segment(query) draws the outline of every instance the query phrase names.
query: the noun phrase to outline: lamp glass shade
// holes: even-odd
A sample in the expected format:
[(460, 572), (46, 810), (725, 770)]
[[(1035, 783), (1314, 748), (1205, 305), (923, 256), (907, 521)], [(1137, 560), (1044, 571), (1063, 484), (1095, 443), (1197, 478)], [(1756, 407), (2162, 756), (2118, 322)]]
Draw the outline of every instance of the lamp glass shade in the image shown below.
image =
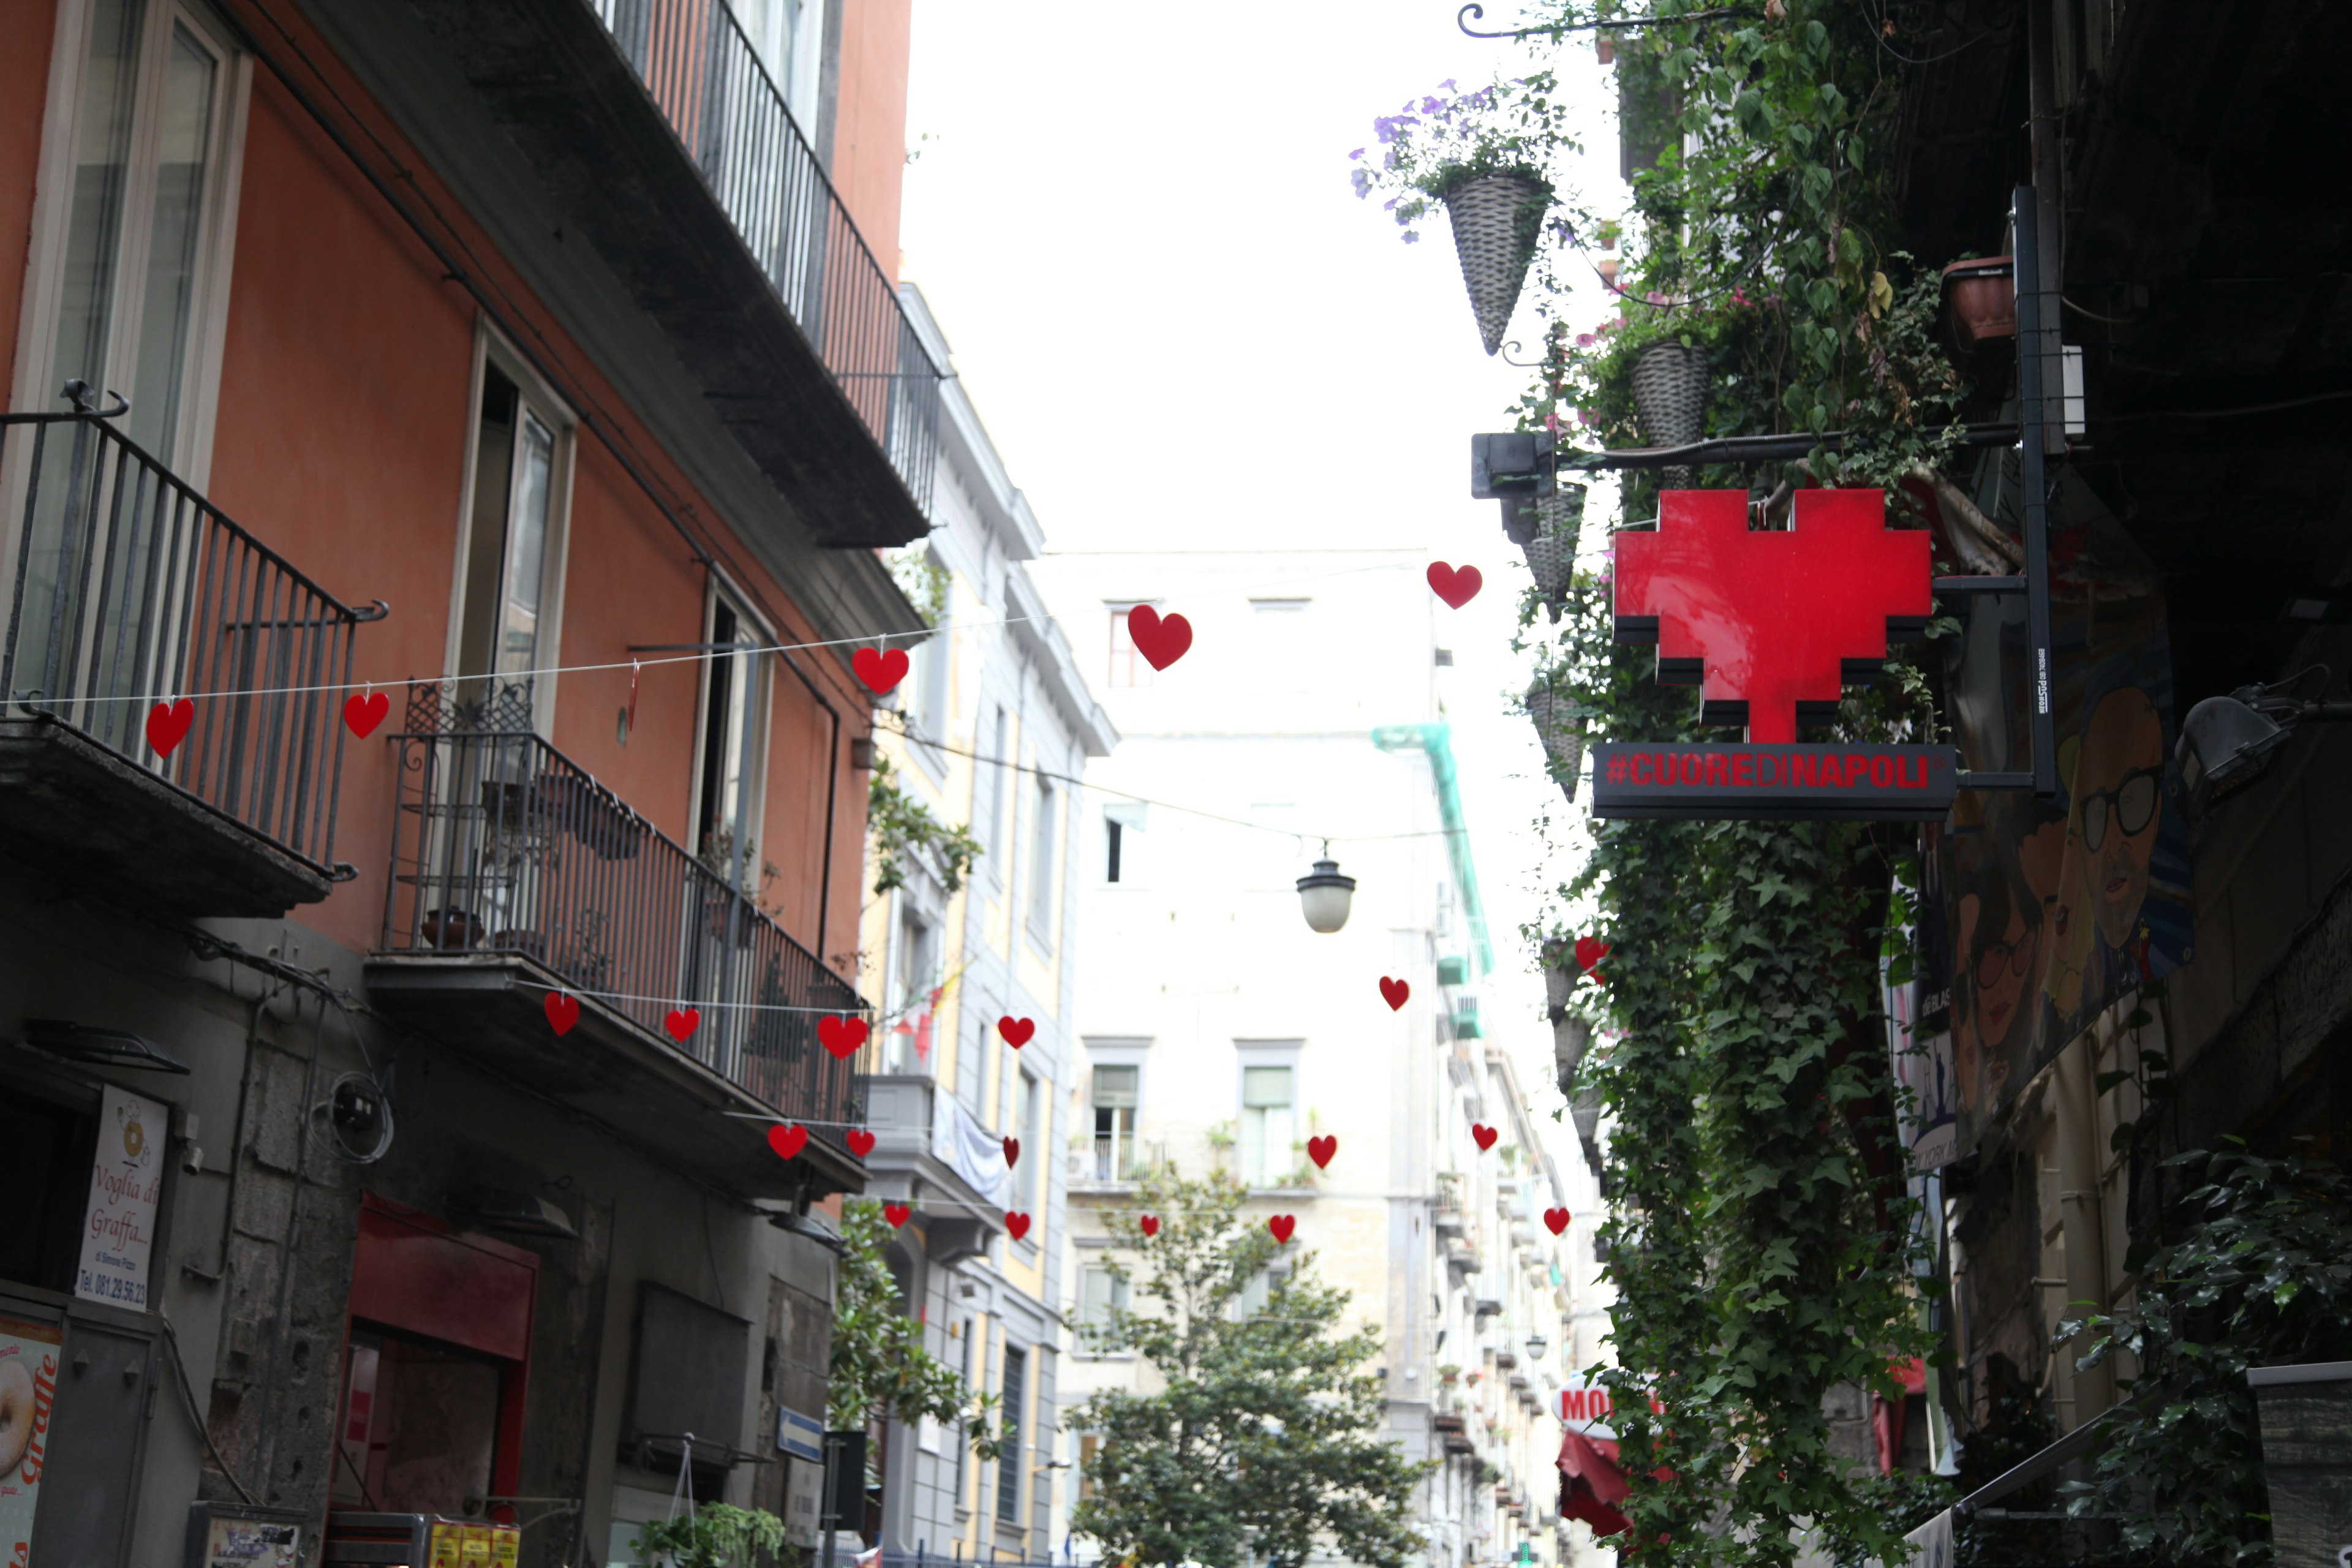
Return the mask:
[(1311, 929), (1320, 934), (1332, 934), (1345, 927), (1350, 912), (1355, 879), (1339, 874), (1336, 862), (1328, 858), (1315, 861), (1312, 873), (1297, 880), (1305, 919)]
[(1548, 1340), (1542, 1334), (1531, 1334), (1526, 1342), (1526, 1347), (1530, 1362), (1538, 1362), (1542, 1360), (1548, 1349)]
[(2286, 730), (2235, 696), (2208, 698), (2192, 708), (2183, 724), (2177, 755), (2193, 814), (2260, 776), (2271, 754), (2286, 740)]

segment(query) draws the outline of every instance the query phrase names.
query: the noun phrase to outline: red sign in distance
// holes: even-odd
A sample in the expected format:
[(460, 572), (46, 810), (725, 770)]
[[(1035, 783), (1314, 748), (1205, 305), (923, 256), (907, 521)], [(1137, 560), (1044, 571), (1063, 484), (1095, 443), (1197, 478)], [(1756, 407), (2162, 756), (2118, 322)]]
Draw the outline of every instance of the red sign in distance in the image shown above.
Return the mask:
[(1887, 530), (1883, 492), (1875, 489), (1811, 489), (1796, 492), (1790, 530), (1751, 531), (1745, 490), (1673, 490), (1663, 492), (1658, 529), (1617, 534), (1613, 608), (1617, 641), (1656, 643), (1660, 682), (1700, 685), (1702, 721), (1745, 725), (1751, 744), (1793, 744), (1799, 722), (1831, 719), (1845, 681), (1866, 679), (1884, 663), (1890, 637), (1913, 634), (1933, 613), (1931, 537), (1926, 530)]

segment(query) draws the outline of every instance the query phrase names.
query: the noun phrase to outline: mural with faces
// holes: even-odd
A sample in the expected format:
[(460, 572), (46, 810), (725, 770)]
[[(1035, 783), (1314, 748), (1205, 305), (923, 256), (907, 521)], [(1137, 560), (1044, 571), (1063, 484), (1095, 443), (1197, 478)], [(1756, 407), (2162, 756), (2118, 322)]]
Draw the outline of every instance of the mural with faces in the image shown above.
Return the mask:
[[(2188, 831), (2173, 751), (2175, 718), (2163, 592), (2152, 566), (2078, 474), (2061, 468), (2051, 504), (2054, 711), (2060, 795), (2052, 801), (2021, 793), (1964, 792), (1936, 849), (1950, 966), (1952, 1071), (1959, 1104), (1957, 1153), (1969, 1152), (1989, 1119), (2102, 1013), (2193, 955)], [(1963, 637), (1946, 640), (1947, 686), (1964, 768), (2021, 772), (2031, 767), (2029, 651), (2022, 596), (1982, 597), (1967, 605)], [(2019, 532), (2015, 455), (1988, 468), (1976, 500), (1987, 512)]]

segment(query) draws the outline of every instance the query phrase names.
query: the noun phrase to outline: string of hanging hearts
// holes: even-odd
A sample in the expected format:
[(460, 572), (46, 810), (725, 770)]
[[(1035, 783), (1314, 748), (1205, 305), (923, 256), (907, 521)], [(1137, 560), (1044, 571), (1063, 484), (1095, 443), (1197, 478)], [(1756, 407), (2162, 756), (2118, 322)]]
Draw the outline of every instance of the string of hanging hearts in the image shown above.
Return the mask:
[[(557, 666), (509, 674), (510, 680), (630, 668), (634, 675), (647, 667), (759, 653), (784, 653), (850, 647), (853, 674), (878, 698), (897, 689), (912, 669), (906, 648), (866, 646), (866, 638), (835, 638), (700, 650), (661, 658)], [(204, 693), (206, 702), (261, 697), (348, 694), (341, 710), (343, 723), (356, 738), (368, 739), (388, 717), (391, 700), (370, 680), (228, 689)], [(1193, 628), (1181, 613), (1161, 614), (1150, 604), (1137, 604), (1126, 614), (1127, 627), (1134, 647), (1156, 671), (1165, 671), (1192, 647)], [(196, 715), (194, 697), (169, 692), (79, 698), (80, 702), (151, 702), (144, 728), (147, 743), (159, 758), (168, 759), (192, 731)], [(1473, 599), (1484, 584), (1477, 567), (1433, 562), (1424, 574), (1433, 593), (1457, 610)], [(1057, 617), (1009, 616), (970, 626), (1013, 625)]]

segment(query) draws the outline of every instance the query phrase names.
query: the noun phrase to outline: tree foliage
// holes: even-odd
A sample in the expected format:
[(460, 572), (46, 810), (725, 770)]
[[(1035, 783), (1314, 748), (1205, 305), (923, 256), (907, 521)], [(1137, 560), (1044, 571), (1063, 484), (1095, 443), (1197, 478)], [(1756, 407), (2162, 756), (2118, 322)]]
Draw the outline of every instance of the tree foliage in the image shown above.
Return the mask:
[[(1889, 1361), (1927, 1352), (1915, 1217), (1903, 1190), (1880, 997), (1883, 960), (1901, 954), (1908, 836), (1850, 824), (1620, 821), (1595, 822), (1591, 852), (1560, 900), (1577, 916), (1527, 933), (1538, 943), (1593, 933), (1612, 944), (1605, 984), (1574, 1004), (1603, 1030), (1582, 1071), (1614, 1119), (1609, 1165), (1617, 1215), (1606, 1231), (1616, 1365), (1599, 1371), (1616, 1389), (1634, 1549), (1644, 1560), (1786, 1565), (1808, 1541), (1840, 1560), (1892, 1559), (1921, 1499), (1855, 1469), (1832, 1447), (1823, 1395), (1854, 1382), (1893, 1396)], [(1958, 451), (1953, 416), (1967, 388), (1935, 343), (1936, 279), (1904, 254), (1890, 174), (1901, 65), (1885, 45), (1885, 14), (1837, 0), (1655, 0), (1637, 11), (1660, 21), (1615, 30), (1622, 129), (1636, 168), (1626, 225), (1568, 207), (1547, 226), (1528, 298), (1548, 322), (1544, 364), (1517, 410), (1521, 424), (1612, 447), (1648, 445), (1631, 395), (1632, 371), (1645, 349), (1667, 341), (1710, 351), (1706, 435), (1846, 432), (1842, 451), (1820, 444), (1801, 465), (1702, 468), (1699, 485), (1745, 489), (1769, 511), (1806, 481), (1888, 488), (1891, 523), (1916, 523), (1897, 484)], [(1613, 643), (1607, 570), (1581, 577), (1539, 649), (1546, 678), (1591, 740), (1706, 739), (1691, 693), (1656, 687), (1651, 653)], [(1915, 660), (1897, 658), (1885, 679), (1847, 695), (1824, 741), (1925, 742), (1936, 729), (1926, 681)], [(1521, 9), (1538, 71), (1622, 7), (1608, 0), (1553, 0)], [(1622, 240), (1612, 318), (1580, 331), (1566, 311), (1589, 245)], [(1633, 473), (1622, 484), (1625, 527), (1655, 513), (1655, 476)]]
[(958, 892), (984, 847), (966, 826), (944, 823), (898, 783), (896, 771), (886, 754), (876, 752), (867, 804), (868, 833), (876, 878), (872, 890), (880, 895), (905, 885), (908, 857), (918, 854), (928, 858), (947, 893)]
[(827, 1424), (835, 1430), (864, 1429), (871, 1421), (929, 1418), (945, 1425), (961, 1423), (981, 1459), (996, 1459), (1002, 1440), (990, 1423), (995, 1396), (974, 1396), (961, 1376), (926, 1351), (922, 1322), (905, 1312), (899, 1286), (889, 1268), (885, 1251), (894, 1232), (877, 1201), (845, 1202), (842, 1213), (842, 1253), (837, 1271), (827, 1403)]
[(2199, 1183), (2178, 1205), (2189, 1222), (2179, 1238), (2134, 1257), (2137, 1292), (2127, 1308), (2060, 1324), (2058, 1342), (2082, 1346), (2079, 1368), (2128, 1355), (2138, 1375), (2118, 1383), (2131, 1396), (2108, 1417), (2117, 1432), (2100, 1456), (2093, 1481), (2071, 1484), (2070, 1513), (2113, 1520), (2126, 1548), (2153, 1551), (2166, 1562), (2257, 1565), (2273, 1561), (2255, 1397), (2244, 1376), (2250, 1366), (2332, 1361), (2352, 1355), (2352, 1185), (2330, 1167), (2301, 1157), (2262, 1159), (2235, 1145), (2217, 1152), (2194, 1151), (2166, 1162), (2166, 1168)]
[[(1150, 1565), (1193, 1563), (1225, 1568), (1262, 1562), (1296, 1568), (1318, 1551), (1377, 1568), (1397, 1568), (1423, 1544), (1410, 1526), (1412, 1493), (1430, 1466), (1408, 1460), (1382, 1433), (1386, 1404), (1381, 1382), (1363, 1369), (1381, 1348), (1377, 1329), (1339, 1332), (1349, 1294), (1315, 1279), (1312, 1254), (1278, 1246), (1265, 1228), (1240, 1216), (1244, 1188), (1222, 1173), (1196, 1181), (1161, 1171), (1143, 1179), (1138, 1209), (1159, 1219), (1158, 1234), (1145, 1238), (1132, 1215), (1114, 1222), (1114, 1230), (1134, 1254), (1135, 1308), (1114, 1308), (1109, 1325), (1091, 1337), (1136, 1352), (1164, 1382), (1159, 1393), (1100, 1392), (1067, 1419), (1099, 1438), (1090, 1470), (1091, 1494), (1072, 1511), (1072, 1529), (1100, 1542), (1105, 1558)], [(1252, 1287), (1272, 1270), (1260, 1307)]]

